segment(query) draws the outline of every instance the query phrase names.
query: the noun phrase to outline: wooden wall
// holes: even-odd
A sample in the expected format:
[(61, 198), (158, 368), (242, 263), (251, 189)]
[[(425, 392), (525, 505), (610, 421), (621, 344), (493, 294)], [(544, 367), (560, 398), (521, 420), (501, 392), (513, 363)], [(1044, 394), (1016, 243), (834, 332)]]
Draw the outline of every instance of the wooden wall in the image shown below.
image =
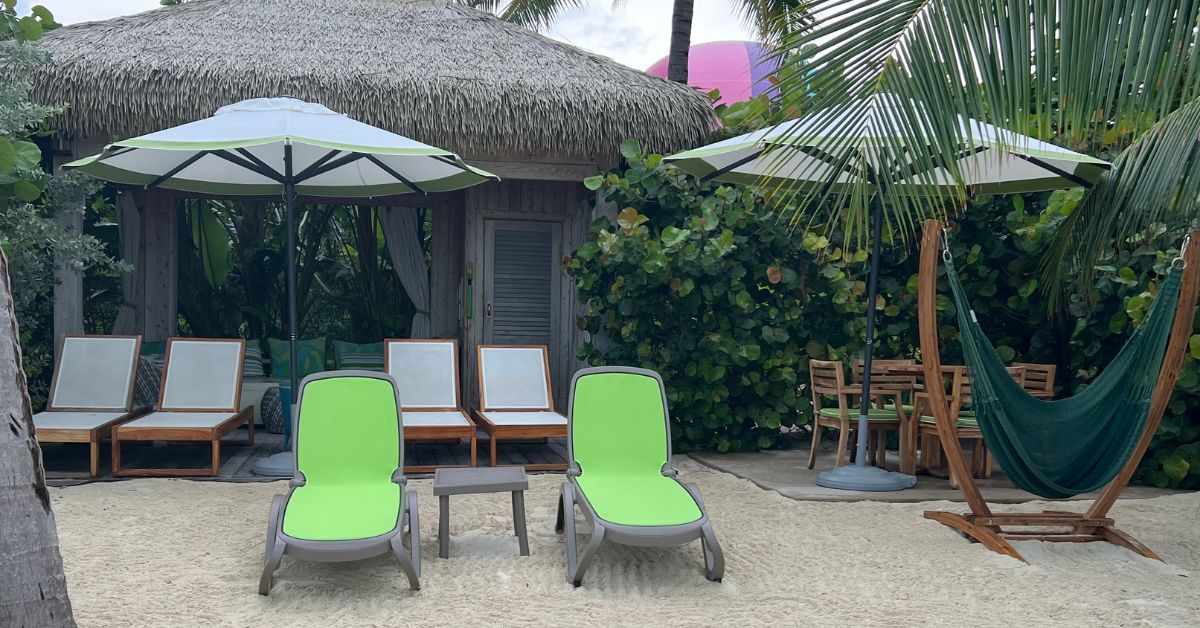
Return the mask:
[[(484, 307), (483, 288), (486, 263), (484, 252), (485, 222), (490, 219), (503, 219), (552, 222), (557, 226), (563, 254), (569, 254), (584, 241), (591, 218), (591, 193), (578, 182), (511, 180), (477, 186), (466, 191), (465, 208), (463, 274), (468, 266), (474, 269), (474, 291), (473, 316), (463, 321), (461, 341), (464, 347), (463, 373), (464, 403), (469, 406), (477, 405), (478, 391), (474, 347), (484, 342)], [(575, 350), (581, 343), (584, 332), (577, 329), (576, 322), (580, 309), (573, 282), (564, 270), (559, 272), (559, 290), (558, 317), (555, 343), (551, 348), (551, 368), (554, 396), (560, 410), (565, 411), (570, 377), (582, 364), (575, 356)]]

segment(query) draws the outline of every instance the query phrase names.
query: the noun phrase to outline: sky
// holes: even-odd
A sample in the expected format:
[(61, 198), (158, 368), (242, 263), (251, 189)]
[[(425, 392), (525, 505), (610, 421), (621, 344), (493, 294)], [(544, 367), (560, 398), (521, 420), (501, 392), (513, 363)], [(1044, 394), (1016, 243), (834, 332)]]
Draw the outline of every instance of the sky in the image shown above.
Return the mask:
[[(642, 71), (668, 53), (672, 0), (640, 0), (623, 2), (621, 7), (614, 9), (610, 0), (587, 0), (583, 6), (564, 11), (546, 35), (612, 58)], [(31, 4), (43, 4), (54, 14), (57, 21), (64, 24), (103, 19), (140, 12), (159, 7), (159, 0), (18, 0), (18, 15), (26, 13)], [(694, 8), (692, 43), (753, 38), (752, 31), (746, 27), (733, 9), (734, 0), (697, 0)]]

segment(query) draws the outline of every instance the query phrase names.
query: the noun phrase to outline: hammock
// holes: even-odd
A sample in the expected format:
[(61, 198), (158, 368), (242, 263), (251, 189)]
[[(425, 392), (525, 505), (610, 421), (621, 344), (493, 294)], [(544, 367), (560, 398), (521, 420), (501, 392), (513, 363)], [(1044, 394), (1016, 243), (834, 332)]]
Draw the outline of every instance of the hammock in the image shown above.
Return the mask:
[(1009, 478), (1022, 489), (1046, 498), (1064, 498), (1096, 490), (1109, 483), (1120, 471), (1132, 453), (1146, 425), (1152, 395), (1162, 365), (1180, 291), (1182, 268), (1173, 263), (1142, 326), (1135, 330), (1117, 356), (1085, 390), (1071, 398), (1049, 401), (1032, 397), (1015, 381), (983, 332), (967, 300), (949, 253), (943, 257), (958, 319), (965, 361), (972, 379), (972, 405), (985, 442)]

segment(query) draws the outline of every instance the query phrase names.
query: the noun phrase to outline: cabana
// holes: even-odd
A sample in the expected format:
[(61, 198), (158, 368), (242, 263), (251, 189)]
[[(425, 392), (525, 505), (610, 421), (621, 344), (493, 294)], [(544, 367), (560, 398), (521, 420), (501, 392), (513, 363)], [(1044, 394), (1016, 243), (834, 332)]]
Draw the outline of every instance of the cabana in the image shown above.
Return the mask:
[[(286, 95), (317, 102), (373, 125), (457, 152), (468, 161), (505, 179), (459, 192), (371, 199), (370, 203), (386, 207), (384, 226), (402, 283), (418, 310), (412, 336), (460, 340), (463, 383), (476, 382), (475, 346), (482, 344), (546, 344), (550, 349), (550, 365), (557, 405), (565, 408), (570, 374), (580, 366), (574, 354), (583, 339), (574, 322), (583, 310), (561, 260), (584, 241), (589, 223), (598, 215), (615, 211), (581, 184), (582, 179), (617, 164), (619, 142), (633, 136), (655, 150), (672, 151), (704, 143), (716, 123), (708, 101), (698, 93), (446, 0), (351, 0), (334, 4), (312, 0), (198, 0), (131, 16), (64, 27), (47, 34), (38, 44), (53, 55), (53, 62), (33, 77), (35, 101), (71, 105), (55, 122), (54, 150), (58, 164), (99, 152), (107, 142), (207, 117), (222, 105), (252, 97)], [(180, 195), (171, 191), (125, 190), (118, 202), (123, 257), (135, 267), (123, 280), (125, 303), (113, 332), (142, 335), (150, 343), (176, 334), (178, 274), (176, 242)], [(55, 335), (82, 331), (83, 278), (64, 268), (55, 289)], [(415, 235), (418, 208), (433, 208), (432, 264), (425, 268)], [(465, 405), (476, 406), (477, 386), (464, 384)]]

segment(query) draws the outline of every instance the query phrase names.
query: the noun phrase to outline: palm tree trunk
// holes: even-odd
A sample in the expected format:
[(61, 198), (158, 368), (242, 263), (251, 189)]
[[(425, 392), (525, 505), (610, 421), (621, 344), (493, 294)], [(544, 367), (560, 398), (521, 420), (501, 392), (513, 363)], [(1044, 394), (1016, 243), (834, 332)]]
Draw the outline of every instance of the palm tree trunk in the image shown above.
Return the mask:
[(668, 79), (675, 82), (686, 84), (688, 80), (688, 63), (693, 15), (693, 0), (674, 0), (668, 67)]
[(58, 546), (56, 527), (45, 482), (40, 449), (35, 440), (30, 402), (21, 361), (17, 321), (15, 317), (6, 255), (0, 249), (0, 423), (0, 478), (0, 617), (0, 626), (75, 626)]

